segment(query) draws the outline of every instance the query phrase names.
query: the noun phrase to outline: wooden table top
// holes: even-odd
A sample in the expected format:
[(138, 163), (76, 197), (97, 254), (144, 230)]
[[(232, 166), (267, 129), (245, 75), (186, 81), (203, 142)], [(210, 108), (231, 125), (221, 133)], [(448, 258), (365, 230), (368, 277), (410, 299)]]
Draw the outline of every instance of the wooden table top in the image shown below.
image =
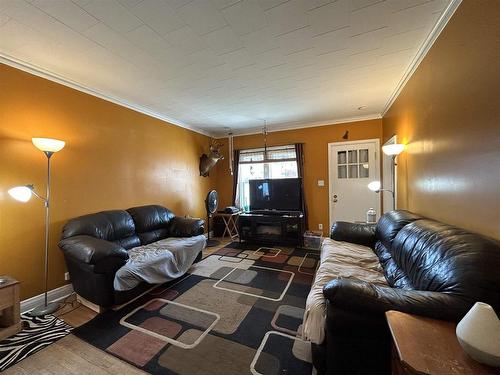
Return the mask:
[(226, 217), (230, 217), (239, 215), (243, 212), (242, 211), (238, 211), (238, 212), (231, 213), (221, 212), (217, 212), (213, 214), (214, 218), (215, 216)]
[[(17, 284), (19, 284), (19, 281), (9, 276), (0, 276), (0, 289), (11, 286)], [(2, 282), (3, 281), (5, 282)]]
[(495, 368), (483, 365), (469, 357), (461, 347), (455, 333), (456, 323), (437, 320), (395, 311), (387, 311), (386, 316), (396, 350), (403, 366), (416, 374), (444, 374), (448, 375), (461, 374), (500, 374), (500, 368)]

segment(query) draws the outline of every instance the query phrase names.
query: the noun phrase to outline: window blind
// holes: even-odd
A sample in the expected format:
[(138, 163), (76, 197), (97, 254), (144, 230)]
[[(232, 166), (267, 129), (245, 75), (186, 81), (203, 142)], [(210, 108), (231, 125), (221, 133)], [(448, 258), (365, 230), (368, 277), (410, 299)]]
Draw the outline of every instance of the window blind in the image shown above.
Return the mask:
[(296, 153), (294, 145), (288, 145), (284, 146), (275, 146), (267, 148), (267, 153), (264, 148), (252, 149), (241, 150), (240, 155), (239, 164), (257, 163), (262, 162), (262, 163), (282, 161), (291, 161), (296, 160)]

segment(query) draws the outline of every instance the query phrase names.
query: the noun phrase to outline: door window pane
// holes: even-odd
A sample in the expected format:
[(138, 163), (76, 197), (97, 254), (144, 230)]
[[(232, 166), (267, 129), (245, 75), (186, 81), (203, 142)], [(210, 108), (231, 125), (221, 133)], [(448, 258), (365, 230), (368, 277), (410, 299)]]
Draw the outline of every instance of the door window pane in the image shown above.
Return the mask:
[(338, 160), (338, 164), (346, 164), (347, 160), (346, 159), (346, 151), (339, 151), (337, 156)]
[(347, 178), (347, 166), (343, 165), (345, 166), (338, 166), (338, 178)]
[(367, 163), (369, 162), (368, 149), (360, 149), (359, 152), (359, 162), (362, 163)]
[(349, 170), (349, 178), (358, 178), (358, 165), (356, 164), (352, 165), (347, 166), (349, 167), (348, 172)]
[(368, 163), (364, 163), (359, 165), (359, 177), (362, 178), (369, 178), (369, 165)]
[(358, 158), (357, 155), (357, 150), (352, 150), (348, 151), (348, 162), (351, 163), (357, 163)]

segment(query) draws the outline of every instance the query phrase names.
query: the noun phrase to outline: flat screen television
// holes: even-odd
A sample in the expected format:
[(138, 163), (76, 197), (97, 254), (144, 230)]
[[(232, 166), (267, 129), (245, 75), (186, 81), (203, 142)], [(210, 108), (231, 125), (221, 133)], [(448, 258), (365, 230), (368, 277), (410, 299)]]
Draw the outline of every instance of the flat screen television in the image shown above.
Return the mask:
[(265, 179), (251, 180), (249, 181), (250, 199), (250, 211), (261, 210), (297, 211), (302, 211), (301, 187), (301, 178), (286, 178), (284, 179)]

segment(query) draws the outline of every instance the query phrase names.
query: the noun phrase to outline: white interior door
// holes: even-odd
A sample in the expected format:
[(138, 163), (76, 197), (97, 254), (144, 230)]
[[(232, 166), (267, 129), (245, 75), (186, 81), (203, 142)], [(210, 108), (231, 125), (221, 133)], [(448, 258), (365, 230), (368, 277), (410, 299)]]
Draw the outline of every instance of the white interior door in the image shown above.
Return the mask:
[(379, 194), (369, 190), (367, 186), (369, 182), (379, 180), (379, 161), (377, 155), (379, 147), (379, 140), (368, 140), (364, 141), (329, 143), (329, 178), (330, 226), (334, 221), (366, 222), (366, 213), (370, 208), (374, 208), (377, 212), (377, 217), (379, 216), (380, 208), (380, 198)]

